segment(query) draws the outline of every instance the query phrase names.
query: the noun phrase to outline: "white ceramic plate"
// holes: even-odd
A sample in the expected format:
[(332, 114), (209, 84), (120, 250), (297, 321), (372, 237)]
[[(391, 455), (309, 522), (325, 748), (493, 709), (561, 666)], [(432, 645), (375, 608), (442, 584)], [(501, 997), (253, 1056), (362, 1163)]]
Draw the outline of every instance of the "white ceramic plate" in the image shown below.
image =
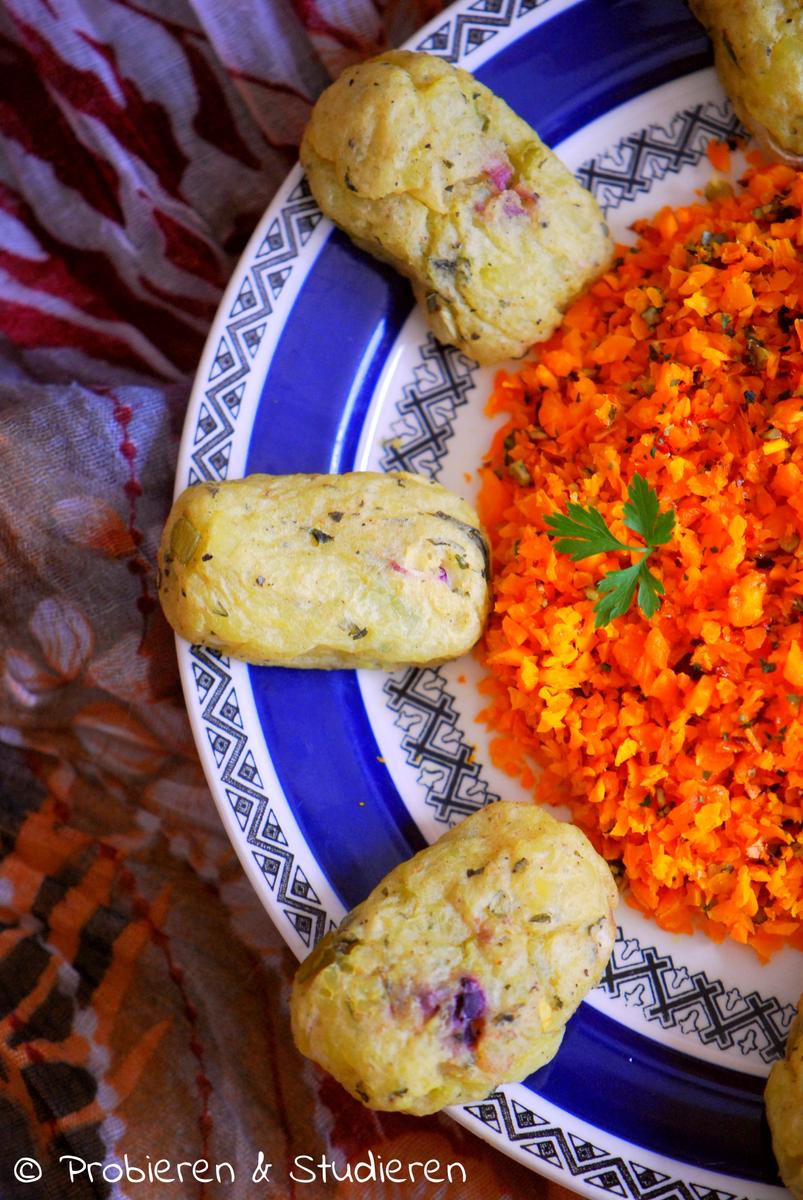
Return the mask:
[[(668, 935), (623, 906), (620, 935), (604, 980), (572, 1020), (557, 1058), (537, 1074), (453, 1115), (505, 1153), (578, 1192), (634, 1198), (781, 1200), (761, 1102), (764, 1076), (783, 1048), (803, 976), (801, 955), (788, 950), (762, 969), (747, 949)], [(520, 793), (490, 765), (473, 660), (398, 673), (304, 672), (252, 668), (180, 641), (179, 655), (194, 734), (224, 823), (257, 894), (299, 957), (395, 864), (483, 803)], [(297, 168), (263, 218), (230, 283), (208, 339), (187, 416), (176, 485), (249, 473), (404, 468), (433, 477), (466, 496), (493, 429), (481, 412), (493, 378), (454, 349), (440, 347), (428, 334), (405, 282), (352, 247), (319, 213)], [(690, 198), (707, 177), (705, 145), (738, 129), (709, 64), (708, 43), (680, 0), (472, 0), (449, 8), (410, 43), (470, 69), (528, 119), (595, 193), (620, 239), (635, 217)]]

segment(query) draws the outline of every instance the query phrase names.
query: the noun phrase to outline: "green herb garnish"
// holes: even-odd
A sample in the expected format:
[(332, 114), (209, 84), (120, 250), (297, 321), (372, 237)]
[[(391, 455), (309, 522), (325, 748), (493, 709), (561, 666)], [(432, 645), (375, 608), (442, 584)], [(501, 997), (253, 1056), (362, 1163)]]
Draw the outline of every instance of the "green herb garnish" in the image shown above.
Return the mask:
[(568, 514), (553, 514), (544, 519), (550, 536), (557, 538), (556, 549), (576, 562), (596, 554), (610, 551), (641, 552), (640, 560), (630, 567), (610, 572), (602, 578), (597, 587), (600, 597), (595, 606), (595, 627), (600, 628), (628, 611), (635, 596), (644, 615), (651, 618), (658, 610), (665, 589), (659, 578), (651, 572), (647, 564), (654, 550), (670, 541), (675, 525), (675, 515), (673, 510), (660, 511), (657, 493), (640, 474), (636, 473), (628, 489), (628, 500), (623, 509), (624, 524), (644, 540), (646, 546), (631, 546), (622, 542), (611, 532), (599, 510), (568, 503)]

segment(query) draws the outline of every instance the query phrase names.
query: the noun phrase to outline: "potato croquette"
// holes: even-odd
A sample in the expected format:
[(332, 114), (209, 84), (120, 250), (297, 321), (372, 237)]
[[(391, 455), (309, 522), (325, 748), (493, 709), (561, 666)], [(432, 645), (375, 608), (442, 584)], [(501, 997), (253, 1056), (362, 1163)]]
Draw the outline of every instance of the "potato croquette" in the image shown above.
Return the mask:
[(774, 1064), (767, 1083), (765, 1094), (767, 1116), (772, 1134), (773, 1147), (783, 1181), (798, 1200), (803, 1200), (803, 997), (801, 997), (798, 1015), (790, 1031), (785, 1059)]
[(464, 654), (479, 638), (489, 607), (489, 559), (486, 539), (472, 506), (437, 483), (408, 473), (384, 474), (367, 472), (338, 475), (252, 475), (243, 480), (197, 484), (185, 490), (174, 504), (164, 530), (159, 553), (159, 596), (168, 621), (182, 637), (252, 663), (296, 667), (382, 667), (440, 662)]
[(455, 344), (482, 364), (523, 355), (532, 343), (549, 337), (568, 306), (609, 264), (613, 245), (596, 202), (523, 120), (471, 75), (423, 52), (392, 51), (346, 70), (316, 102), (299, 152), (317, 203), (356, 243), (407, 276), (433, 330), (441, 341)]
[(796, 159), (803, 157), (803, 8), (798, 0), (690, 0), (690, 8), (705, 26), (713, 42), (717, 72), (740, 120), (776, 153)]
[(519, 1080), (551, 1059), (558, 1049), (565, 1024), (589, 989), (599, 981), (614, 944), (616, 890), (609, 867), (580, 831), (531, 804), (498, 802), (472, 815), (413, 858), (397, 866), (318, 946), (299, 968), (290, 1006), (294, 1037), (300, 1051), (326, 1068), (350, 1093), (371, 1108), (421, 1114), (482, 1098), (501, 1082)]

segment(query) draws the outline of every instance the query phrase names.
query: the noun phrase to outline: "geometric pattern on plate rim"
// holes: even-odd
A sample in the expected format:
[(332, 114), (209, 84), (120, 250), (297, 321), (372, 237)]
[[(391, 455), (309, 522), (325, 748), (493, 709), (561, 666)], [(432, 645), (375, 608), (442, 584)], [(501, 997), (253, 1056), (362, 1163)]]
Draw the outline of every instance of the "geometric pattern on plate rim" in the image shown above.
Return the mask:
[(493, 1093), (479, 1104), (468, 1105), (463, 1108), (471, 1117), (543, 1163), (555, 1169), (567, 1172), (574, 1182), (579, 1181), (601, 1191), (631, 1200), (661, 1200), (736, 1200), (740, 1194), (686, 1181), (606, 1150), (566, 1131), (501, 1090)]
[(284, 832), (261, 780), (240, 715), (240, 706), (229, 668), (230, 660), (214, 650), (195, 645), (190, 649), (192, 670), (202, 719), (220, 784), (256, 863), (282, 913), (309, 950), (328, 931), (331, 921)]
[(712, 137), (726, 142), (737, 138), (747, 141), (749, 136), (733, 112), (728, 101), (724, 99), (696, 104), (676, 112), (667, 123), (651, 125), (621, 139), (616, 145), (585, 161), (575, 172), (577, 180), (593, 194), (605, 214), (649, 192), (656, 180), (661, 181), (669, 174), (678, 174), (684, 167), (697, 165), (705, 155), (707, 144)]

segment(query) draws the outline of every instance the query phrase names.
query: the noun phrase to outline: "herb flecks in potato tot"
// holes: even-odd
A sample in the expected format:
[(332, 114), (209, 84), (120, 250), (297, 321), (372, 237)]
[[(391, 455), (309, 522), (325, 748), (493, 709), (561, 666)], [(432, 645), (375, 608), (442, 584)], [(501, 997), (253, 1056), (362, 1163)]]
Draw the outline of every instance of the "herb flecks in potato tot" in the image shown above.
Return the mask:
[(771, 152), (801, 165), (803, 161), (803, 9), (797, 0), (689, 0), (692, 11), (705, 26), (714, 46), (717, 73), (741, 121), (754, 132)]
[(487, 543), (472, 506), (442, 486), (410, 473), (364, 473), (337, 475), (253, 475), (243, 480), (195, 484), (177, 499), (166, 524), (159, 553), (159, 597), (168, 620), (182, 637), (256, 664), (298, 667), (382, 667), (439, 662), (465, 654), (480, 636), (489, 606)]
[(304, 135), (300, 154), (313, 192), (324, 213), (344, 229), (356, 243), (407, 276), (433, 330), (441, 341), (455, 344), (483, 364), (523, 355), (532, 343), (547, 338), (558, 325), (566, 308), (611, 261), (612, 243), (597, 203), (531, 129), (501, 100), (469, 74), (427, 54), (394, 50), (348, 70), (318, 99)]
[(531, 804), (497, 802), (472, 815), (418, 855), (394, 868), (336, 930), (327, 935), (297, 971), (291, 1002), (293, 1033), (299, 1049), (331, 1072), (353, 1095), (372, 1108), (423, 1114), (485, 1097), (497, 1084), (521, 1079), (551, 1059), (559, 1048), (566, 1022), (601, 976), (614, 944), (616, 890), (609, 867), (580, 831)]

